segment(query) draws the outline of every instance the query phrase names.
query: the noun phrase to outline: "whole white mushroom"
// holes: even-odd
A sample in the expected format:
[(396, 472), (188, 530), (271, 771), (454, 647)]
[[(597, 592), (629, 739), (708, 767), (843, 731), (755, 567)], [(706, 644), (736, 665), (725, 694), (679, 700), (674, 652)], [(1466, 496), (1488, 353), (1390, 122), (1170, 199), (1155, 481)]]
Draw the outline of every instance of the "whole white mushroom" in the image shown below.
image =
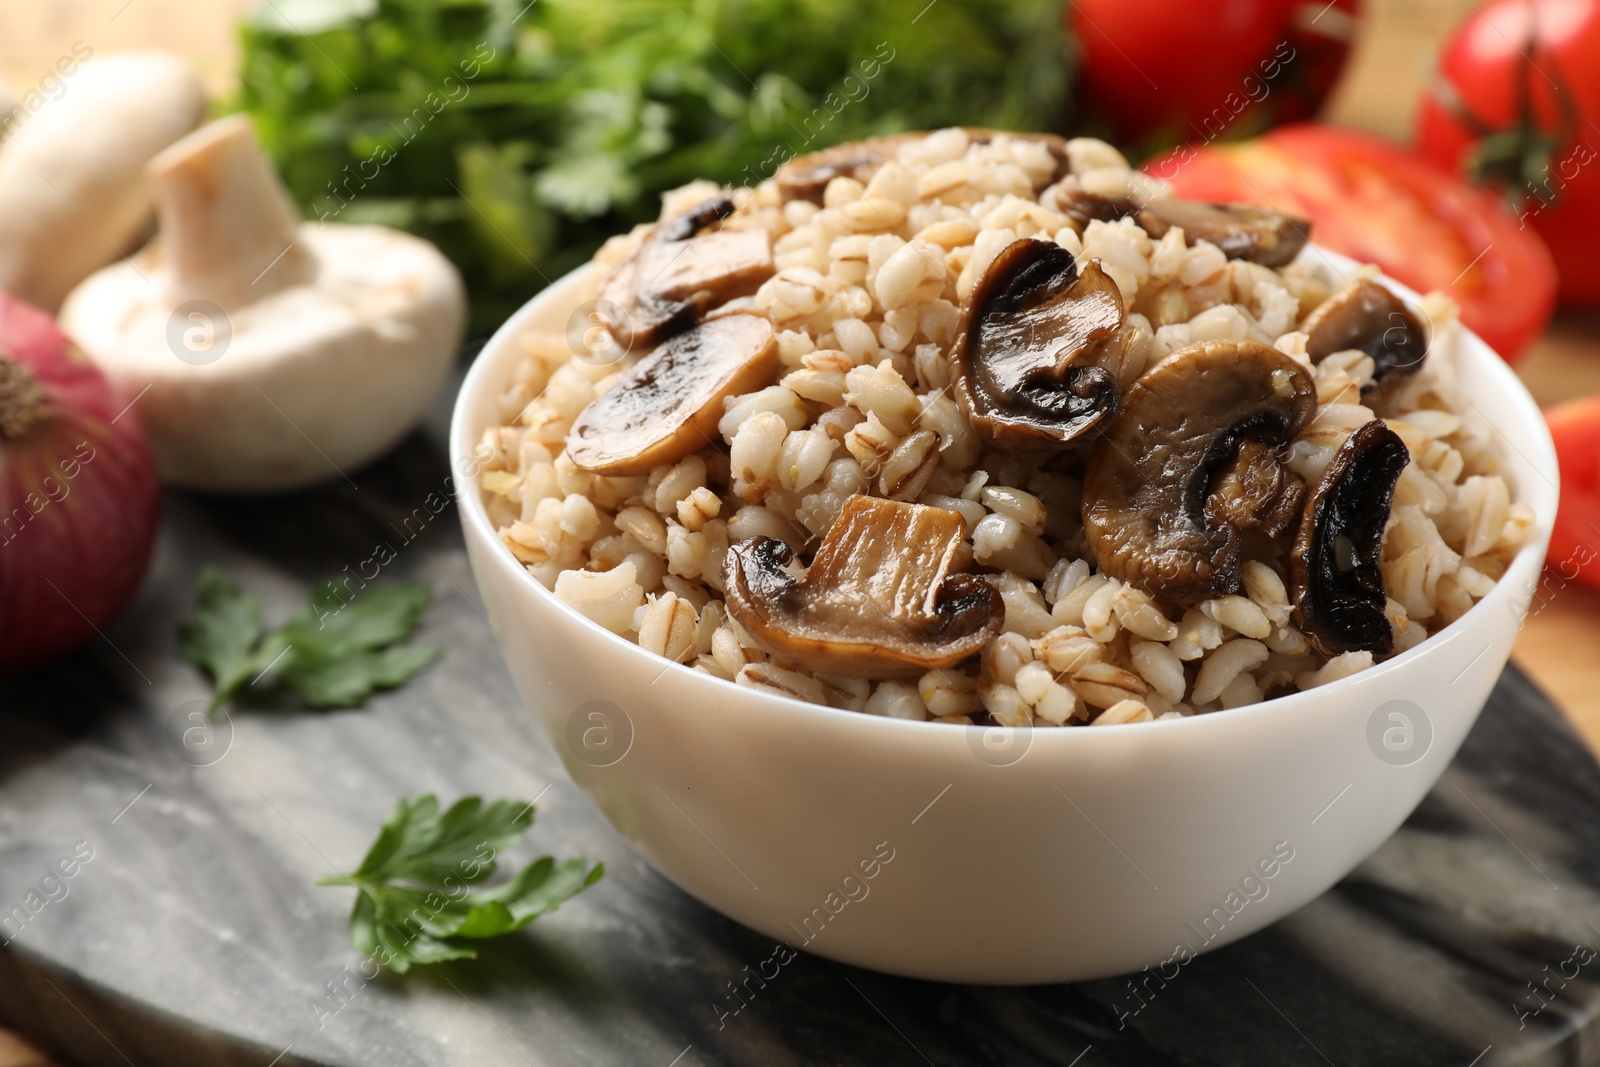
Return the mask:
[(135, 251), (148, 235), (153, 203), (143, 170), (154, 156), (197, 126), (204, 114), (204, 92), (186, 59), (172, 54), (138, 52), (89, 57), (62, 84), (62, 91), (29, 115), (18, 112), (0, 152), (0, 289), (53, 312), (70, 290), (94, 271)]
[(159, 209), (159, 237), (140, 255), (94, 274), (66, 299), (60, 322), (100, 367), (132, 396), (153, 443), (163, 479), (172, 485), (226, 492), (270, 492), (344, 476), (386, 451), (422, 419), (458, 351), (465, 320), (466, 296), (458, 272), (432, 244), (384, 227), (303, 223), (243, 115), (201, 127), (153, 160), (148, 171)]

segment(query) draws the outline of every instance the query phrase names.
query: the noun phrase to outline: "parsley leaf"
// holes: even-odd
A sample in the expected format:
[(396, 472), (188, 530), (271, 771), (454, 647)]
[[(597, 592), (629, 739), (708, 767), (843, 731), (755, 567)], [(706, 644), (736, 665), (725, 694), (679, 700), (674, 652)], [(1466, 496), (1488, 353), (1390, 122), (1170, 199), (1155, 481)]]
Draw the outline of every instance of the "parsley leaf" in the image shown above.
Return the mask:
[(272, 673), (313, 708), (359, 707), (376, 689), (397, 687), (429, 664), (439, 652), (433, 647), (402, 644), (416, 629), (432, 598), (428, 587), (420, 584), (378, 586), (352, 595), (347, 581), (329, 580), (316, 586), (308, 603), (266, 641), (262, 656), (285, 654)]
[(208, 566), (200, 575), (195, 588), (196, 614), (180, 623), (178, 650), (181, 656), (210, 675), (216, 687), (210, 710), (214, 712), (229, 696), (261, 669), (255, 653), (263, 631), (260, 604), (223, 571)]
[(505, 798), (487, 804), (478, 796), (465, 796), (441, 814), (436, 796), (428, 794), (414, 800), (400, 799), (358, 868), (353, 873), (322, 876), (318, 885), (352, 886), (359, 891), (348, 922), (355, 948), (401, 974), (414, 965), (477, 957), (472, 942), (511, 933), (557, 907), (603, 877), (604, 867), (577, 857), (558, 863), (550, 856), (540, 857), (497, 888), (470, 890), (495, 874), (499, 852), (517, 842), (533, 823), (533, 804)]
[(406, 643), (429, 606), (431, 593), (423, 584), (385, 585), (357, 593), (346, 579), (328, 579), (314, 588), (308, 602), (284, 625), (263, 636), (260, 603), (224, 572), (207, 567), (196, 585), (196, 614), (179, 625), (179, 653), (209, 674), (216, 685), (212, 711), (254, 679), (267, 678), (267, 688), (286, 688), (308, 706), (319, 708), (359, 707), (376, 691), (402, 685), (438, 657), (437, 648)]

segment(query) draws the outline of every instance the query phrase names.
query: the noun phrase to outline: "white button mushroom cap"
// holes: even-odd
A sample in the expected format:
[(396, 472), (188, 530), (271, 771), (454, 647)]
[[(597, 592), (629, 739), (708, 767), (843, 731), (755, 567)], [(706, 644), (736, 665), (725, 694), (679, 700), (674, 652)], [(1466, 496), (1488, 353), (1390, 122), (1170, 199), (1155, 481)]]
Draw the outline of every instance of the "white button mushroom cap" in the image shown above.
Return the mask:
[(465, 320), (465, 291), (455, 268), (429, 242), (379, 226), (293, 225), (293, 208), (242, 116), (205, 126), (151, 165), (161, 207), (162, 237), (135, 259), (103, 269), (72, 293), (62, 311), (62, 326), (131, 398), (151, 437), (163, 478), (172, 485), (225, 492), (269, 492), (347, 476), (388, 450), (423, 418), (457, 353)]
[(95, 270), (138, 249), (148, 231), (153, 203), (143, 170), (153, 157), (197, 126), (204, 114), (203, 91), (189, 63), (180, 56), (154, 52), (91, 56), (63, 82), (65, 90), (30, 114), (17, 114), (11, 135), (0, 149), (0, 288), (53, 312), (72, 288)]

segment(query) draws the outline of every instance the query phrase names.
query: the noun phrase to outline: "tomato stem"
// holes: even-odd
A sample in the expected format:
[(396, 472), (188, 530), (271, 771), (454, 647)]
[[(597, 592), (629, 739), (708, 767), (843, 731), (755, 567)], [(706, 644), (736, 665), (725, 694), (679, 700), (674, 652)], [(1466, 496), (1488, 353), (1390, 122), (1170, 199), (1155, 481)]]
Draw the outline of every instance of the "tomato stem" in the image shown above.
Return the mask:
[[(1551, 186), (1549, 168), (1557, 153), (1571, 140), (1576, 131), (1578, 116), (1568, 83), (1559, 65), (1551, 58), (1548, 72), (1534, 61), (1540, 50), (1537, 7), (1530, 5), (1516, 81), (1517, 117), (1508, 127), (1499, 130), (1472, 113), (1453, 86), (1445, 82), (1437, 98), (1478, 139), (1466, 159), (1466, 171), (1476, 183), (1500, 186), (1509, 207), (1516, 212), (1535, 199), (1551, 204), (1557, 195)], [(1560, 121), (1550, 128), (1540, 124), (1533, 101), (1533, 80), (1536, 74), (1550, 84), (1552, 96), (1560, 112)]]
[(49, 413), (50, 405), (49, 398), (32, 373), (13, 357), (0, 350), (0, 439), (18, 439)]

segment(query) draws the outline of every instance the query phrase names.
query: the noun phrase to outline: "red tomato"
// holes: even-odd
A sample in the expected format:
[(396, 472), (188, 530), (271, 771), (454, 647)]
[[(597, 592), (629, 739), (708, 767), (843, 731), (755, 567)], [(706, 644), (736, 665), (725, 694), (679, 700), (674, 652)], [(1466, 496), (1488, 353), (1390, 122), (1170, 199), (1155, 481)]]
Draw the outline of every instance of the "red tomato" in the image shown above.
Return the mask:
[(1600, 589), (1600, 396), (1559, 405), (1547, 411), (1546, 418), (1555, 444), (1561, 476), (1560, 502), (1552, 533), (1546, 564), (1562, 581), (1581, 580)]
[(1525, 221), (1544, 238), (1558, 267), (1561, 300), (1574, 304), (1600, 304), (1600, 258), (1594, 251), (1600, 236), (1600, 132), (1593, 123), (1600, 120), (1600, 2), (1595, 0), (1504, 0), (1479, 6), (1443, 50), (1436, 87), (1423, 102), (1416, 131), (1419, 153), (1505, 191)]
[(1217, 0), (1200, 4), (1189, 0), (1068, 0), (1068, 22), (1078, 49), (1080, 88), (1091, 119), (1104, 119), (1114, 140), (1159, 149), (1184, 141), (1210, 141), (1222, 135), (1247, 136), (1279, 123), (1310, 118), (1334, 85), (1344, 64), (1361, 0)]
[(1258, 139), (1234, 145), (1185, 146), (1144, 166), (1146, 172), (1168, 181), (1179, 196), (1215, 201), (1253, 202), (1313, 220), (1312, 241), (1381, 268), (1386, 274), (1424, 293), (1438, 288), (1460, 305), (1462, 321), (1511, 362), (1548, 322), (1556, 296), (1556, 273), (1544, 245), (1491, 195), (1373, 135), (1329, 126), (1304, 124), (1277, 129)]

